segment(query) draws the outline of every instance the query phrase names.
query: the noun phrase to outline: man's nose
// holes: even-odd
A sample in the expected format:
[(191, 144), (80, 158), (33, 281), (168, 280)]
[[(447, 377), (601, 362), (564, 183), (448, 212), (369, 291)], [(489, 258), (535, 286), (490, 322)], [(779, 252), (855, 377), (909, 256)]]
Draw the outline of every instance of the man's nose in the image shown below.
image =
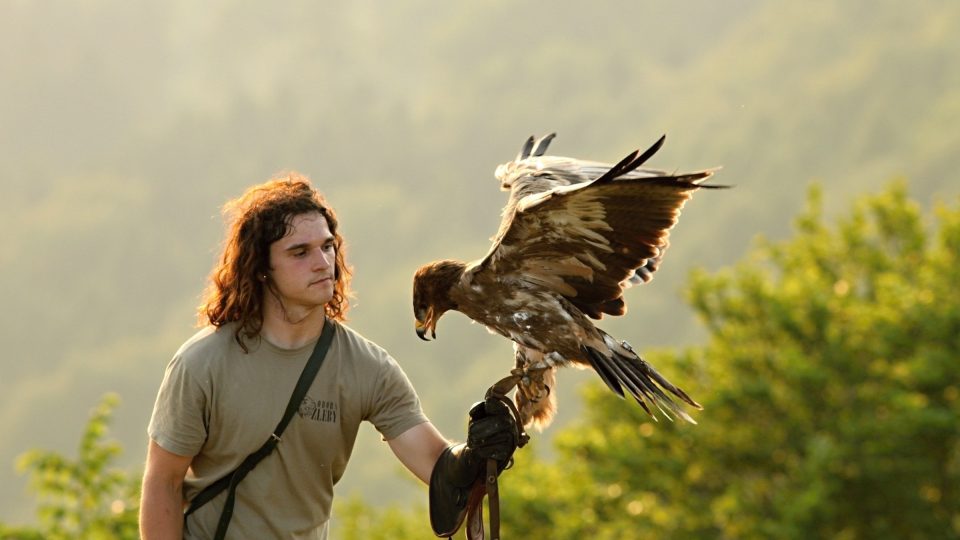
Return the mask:
[(321, 249), (320, 250), (316, 250), (316, 254), (313, 261), (315, 269), (322, 270), (327, 268), (331, 266), (334, 262), (335, 254), (333, 251), (327, 252)]

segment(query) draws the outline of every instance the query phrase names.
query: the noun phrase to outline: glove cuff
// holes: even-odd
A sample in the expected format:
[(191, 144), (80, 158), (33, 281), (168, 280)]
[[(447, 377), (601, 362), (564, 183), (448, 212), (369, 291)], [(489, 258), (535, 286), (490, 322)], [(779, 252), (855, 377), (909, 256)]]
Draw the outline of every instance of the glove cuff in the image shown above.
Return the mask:
[(472, 499), (476, 498), (475, 492), (479, 490), (479, 498), (483, 497), (482, 463), (473, 456), (471, 451), (464, 443), (447, 447), (439, 457), (432, 471), (429, 486), (429, 510), (431, 525), (434, 533), (439, 537), (450, 537), (459, 529), (463, 522)]

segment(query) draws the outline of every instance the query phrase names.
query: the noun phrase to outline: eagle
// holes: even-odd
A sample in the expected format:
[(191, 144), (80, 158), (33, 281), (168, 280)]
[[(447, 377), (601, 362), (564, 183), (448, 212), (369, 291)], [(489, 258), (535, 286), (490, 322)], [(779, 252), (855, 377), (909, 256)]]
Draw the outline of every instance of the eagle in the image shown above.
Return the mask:
[(677, 223), (680, 209), (697, 189), (728, 187), (703, 184), (717, 169), (678, 174), (640, 167), (664, 145), (664, 136), (645, 151), (635, 150), (615, 165), (544, 154), (554, 134), (536, 140), (529, 138), (515, 159), (496, 168), (495, 176), (510, 194), (498, 230), (486, 255), (474, 261), (440, 260), (421, 266), (414, 275), (413, 298), (416, 332), (421, 339), (436, 338), (436, 326), (442, 314), (453, 309), (514, 342), (517, 391), (514, 397), (524, 426), (542, 429), (549, 425), (556, 411), (556, 369), (569, 366), (593, 369), (608, 387), (622, 398), (628, 393), (655, 420), (654, 407), (668, 418), (677, 417), (696, 423), (668, 394), (697, 409), (702, 407), (643, 360), (626, 341), (615, 339), (592, 323), (606, 315), (618, 316), (627, 313), (623, 292), (634, 283), (650, 281), (667, 246), (669, 230)]

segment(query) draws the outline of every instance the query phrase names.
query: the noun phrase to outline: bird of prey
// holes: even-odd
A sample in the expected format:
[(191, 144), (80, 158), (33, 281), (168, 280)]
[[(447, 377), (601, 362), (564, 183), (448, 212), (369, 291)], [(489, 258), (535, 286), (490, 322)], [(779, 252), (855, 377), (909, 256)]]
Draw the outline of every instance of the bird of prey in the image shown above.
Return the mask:
[(675, 225), (683, 205), (697, 189), (723, 187), (702, 184), (715, 170), (707, 170), (677, 175), (639, 167), (663, 146), (663, 136), (645, 152), (635, 151), (615, 165), (543, 155), (553, 135), (537, 140), (529, 139), (515, 160), (496, 168), (501, 187), (511, 191), (499, 229), (486, 256), (471, 262), (440, 260), (420, 267), (414, 277), (413, 303), (418, 337), (436, 336), (436, 324), (444, 312), (454, 309), (514, 342), (518, 390), (515, 397), (524, 425), (542, 428), (549, 424), (556, 410), (555, 370), (562, 366), (591, 367), (609, 387), (622, 397), (628, 392), (654, 419), (651, 404), (669, 418), (672, 414), (696, 423), (666, 392), (699, 409), (700, 405), (662, 376), (627, 344), (598, 329), (591, 320), (627, 312), (622, 295), (632, 280), (648, 281), (667, 244), (668, 231)]

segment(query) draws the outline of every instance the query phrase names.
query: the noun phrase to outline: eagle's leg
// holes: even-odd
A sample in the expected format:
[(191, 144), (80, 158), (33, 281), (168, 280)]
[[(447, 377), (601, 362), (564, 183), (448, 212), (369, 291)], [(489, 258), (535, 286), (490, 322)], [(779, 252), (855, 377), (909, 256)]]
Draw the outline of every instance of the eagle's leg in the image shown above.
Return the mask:
[(555, 369), (543, 361), (543, 354), (537, 351), (523, 347), (515, 347), (516, 366), (511, 373), (518, 377), (517, 391), (514, 397), (523, 423), (525, 427), (534, 427), (541, 429), (547, 426), (551, 422), (556, 410), (556, 399), (552, 389), (555, 384)]
[(522, 392), (525, 398), (531, 402), (536, 403), (548, 397), (551, 391), (550, 386), (544, 382), (544, 373), (548, 368), (539, 368), (537, 369), (522, 370), (521, 377), (518, 383), (518, 391)]
[(544, 372), (550, 368), (543, 361), (543, 353), (519, 346), (515, 348), (515, 368), (510, 372), (519, 378), (517, 386), (518, 392), (522, 392), (524, 398), (529, 401), (535, 403), (549, 396), (551, 389), (544, 381)]

